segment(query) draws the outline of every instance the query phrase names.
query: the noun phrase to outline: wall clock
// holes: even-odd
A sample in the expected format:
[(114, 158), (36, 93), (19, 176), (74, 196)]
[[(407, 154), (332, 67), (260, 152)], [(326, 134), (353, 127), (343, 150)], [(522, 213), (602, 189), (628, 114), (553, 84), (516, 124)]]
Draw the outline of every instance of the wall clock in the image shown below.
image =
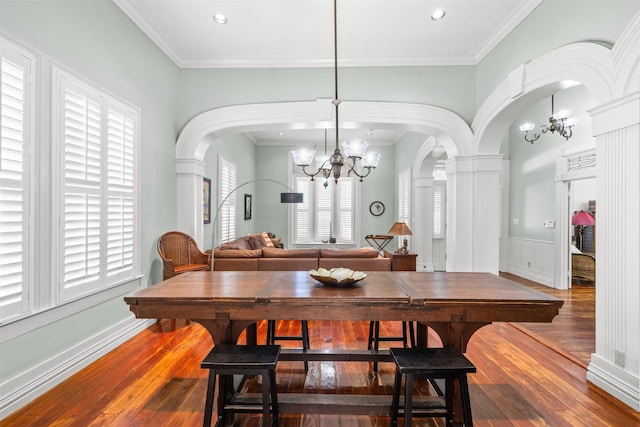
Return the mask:
[(383, 203), (379, 201), (375, 201), (373, 202), (372, 202), (369, 209), (371, 214), (375, 216), (379, 216), (383, 214), (385, 210), (385, 207)]

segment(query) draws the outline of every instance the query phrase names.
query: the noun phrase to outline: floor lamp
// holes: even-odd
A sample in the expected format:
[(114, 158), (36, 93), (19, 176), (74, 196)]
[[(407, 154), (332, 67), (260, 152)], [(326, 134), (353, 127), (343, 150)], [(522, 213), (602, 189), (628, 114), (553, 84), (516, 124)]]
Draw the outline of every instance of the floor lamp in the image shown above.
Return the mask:
[(216, 242), (217, 221), (218, 221), (219, 214), (222, 208), (231, 195), (241, 188), (252, 183), (261, 182), (271, 182), (282, 186), (289, 190), (288, 192), (281, 192), (280, 203), (303, 203), (303, 193), (295, 192), (287, 185), (278, 181), (270, 179), (255, 179), (243, 183), (237, 186), (229, 192), (219, 205), (218, 205), (213, 223), (212, 239), (211, 258), (211, 271), (214, 271), (214, 257)]
[(571, 223), (576, 226), (580, 227), (579, 230), (579, 238), (580, 236), (579, 247), (580, 251), (583, 251), (584, 235), (585, 230), (585, 226), (591, 226), (595, 225), (595, 218), (588, 212), (582, 210), (575, 213), (572, 218)]

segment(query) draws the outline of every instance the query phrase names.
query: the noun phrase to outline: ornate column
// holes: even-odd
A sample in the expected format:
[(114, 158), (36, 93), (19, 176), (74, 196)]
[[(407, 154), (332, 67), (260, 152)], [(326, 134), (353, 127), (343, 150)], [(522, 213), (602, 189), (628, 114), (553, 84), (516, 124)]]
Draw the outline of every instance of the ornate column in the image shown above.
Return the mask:
[(597, 168), (597, 215), (596, 238), (597, 244), (596, 267), (596, 351), (592, 356), (587, 375), (587, 379), (639, 411), (640, 409), (640, 316), (638, 308), (640, 304), (640, 288), (638, 284), (640, 276), (640, 220), (640, 92), (636, 92), (598, 107), (591, 111), (593, 134), (596, 138)]
[(192, 236), (201, 248), (204, 248), (203, 227), (203, 178), (205, 170), (205, 163), (194, 159), (185, 160), (177, 159), (176, 162), (177, 186), (177, 224), (178, 230), (186, 233)]
[(474, 204), (471, 216), (473, 220), (473, 272), (489, 272), (497, 275), (499, 271), (500, 259), (500, 232), (502, 220), (502, 202), (501, 181), (502, 155), (475, 156), (473, 165), (474, 177)]
[(446, 214), (447, 218), (446, 243), (446, 272), (460, 272), (473, 271), (473, 214), (474, 209), (473, 204), (474, 189), (473, 180), (473, 157), (465, 157), (459, 156), (446, 161), (445, 165), (448, 185), (447, 190), (447, 205)]
[(414, 234), (412, 241), (413, 241), (414, 250), (417, 254), (416, 267), (418, 271), (434, 271), (433, 264), (433, 251), (432, 247), (433, 231), (433, 177), (419, 177), (414, 179), (414, 193), (415, 197), (414, 206), (415, 211), (414, 220), (411, 227)]

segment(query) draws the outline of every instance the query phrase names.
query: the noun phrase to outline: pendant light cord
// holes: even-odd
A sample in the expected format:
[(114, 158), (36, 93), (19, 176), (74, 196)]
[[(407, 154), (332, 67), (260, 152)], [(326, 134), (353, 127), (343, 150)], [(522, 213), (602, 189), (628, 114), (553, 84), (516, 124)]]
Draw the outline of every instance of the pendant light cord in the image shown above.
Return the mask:
[(335, 92), (335, 98), (333, 102), (335, 106), (336, 112), (336, 121), (335, 138), (336, 150), (338, 149), (339, 141), (339, 133), (338, 129), (339, 121), (339, 117), (338, 108), (340, 101), (338, 97), (338, 74), (337, 39), (337, 0), (334, 0), (334, 70)]

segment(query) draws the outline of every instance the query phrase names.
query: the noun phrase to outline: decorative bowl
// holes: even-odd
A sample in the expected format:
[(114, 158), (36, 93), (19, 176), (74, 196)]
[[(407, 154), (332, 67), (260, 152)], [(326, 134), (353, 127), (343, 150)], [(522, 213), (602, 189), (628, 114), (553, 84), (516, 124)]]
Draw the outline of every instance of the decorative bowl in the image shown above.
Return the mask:
[(336, 286), (346, 286), (351, 285), (367, 277), (366, 273), (351, 270), (351, 269), (340, 267), (338, 268), (333, 268), (329, 270), (324, 268), (320, 268), (317, 270), (310, 270), (309, 275), (316, 280), (325, 285)]

